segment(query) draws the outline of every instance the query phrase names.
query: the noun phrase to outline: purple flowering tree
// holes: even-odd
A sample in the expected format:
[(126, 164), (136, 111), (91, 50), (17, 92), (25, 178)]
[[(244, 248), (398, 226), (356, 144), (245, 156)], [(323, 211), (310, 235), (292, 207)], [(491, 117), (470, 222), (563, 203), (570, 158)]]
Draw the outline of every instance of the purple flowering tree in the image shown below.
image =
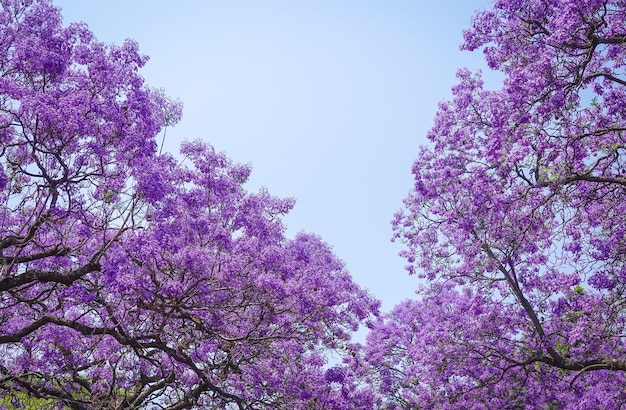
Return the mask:
[(480, 74), (460, 69), (452, 100), (441, 103), (429, 138), (432, 144), (421, 148), (413, 168), (415, 185), (394, 221), (395, 237), (403, 242), (410, 272), (424, 279), (418, 300), (404, 302), (378, 323), (370, 336), (366, 352), (368, 361), (378, 369), (372, 380), (391, 407), (459, 409), (502, 408), (620, 408), (626, 404), (626, 298), (626, 70), (626, 3), (612, 0), (499, 0), (488, 10), (478, 12), (465, 35), (464, 50), (482, 49), (489, 66), (505, 75), (501, 89), (485, 90)]
[(101, 44), (83, 24), (62, 25), (60, 12), (47, 1), (2, 0), (0, 12), (0, 327), (0, 406), (22, 407), (31, 398), (40, 406), (65, 409), (117, 409), (140, 408), (327, 409), (368, 408), (373, 394), (360, 386), (351, 373), (339, 366), (326, 369), (329, 350), (350, 356), (347, 347), (351, 333), (377, 313), (378, 302), (356, 285), (330, 247), (315, 235), (302, 233), (287, 239), (281, 218), (293, 205), (293, 200), (273, 198), (267, 192), (249, 193), (243, 187), (251, 169), (234, 163), (208, 145), (198, 142), (182, 144), (180, 161), (168, 154), (158, 155), (155, 139), (160, 130), (179, 121), (182, 106), (146, 86), (138, 72), (147, 60), (131, 40), (118, 47)]

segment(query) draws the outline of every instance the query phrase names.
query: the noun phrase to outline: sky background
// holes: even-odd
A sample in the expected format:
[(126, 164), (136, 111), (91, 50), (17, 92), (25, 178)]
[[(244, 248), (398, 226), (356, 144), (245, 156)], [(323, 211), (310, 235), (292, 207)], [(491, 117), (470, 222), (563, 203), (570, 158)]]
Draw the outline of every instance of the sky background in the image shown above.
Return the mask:
[(61, 7), (65, 23), (84, 20), (100, 41), (119, 44), (128, 37), (136, 40), (150, 61), (142, 72), (149, 86), (164, 89), (168, 95), (181, 100), (185, 105), (182, 123), (167, 131), (165, 150), (176, 153), (181, 140), (203, 139), (237, 162), (250, 163), (254, 170), (246, 189), (255, 191), (264, 186), (275, 196), (297, 198), (296, 208), (285, 219), (290, 237), (302, 230), (316, 233), (333, 246), (337, 255), (344, 260), (355, 281), (381, 299), (386, 312), (403, 299), (413, 297), (419, 281), (404, 271), (405, 261), (397, 255), (402, 245), (390, 241), (392, 234), (390, 222), (412, 185), (411, 165), (432, 124), (439, 100), (450, 98), (450, 88), (456, 83), (455, 74), (459, 67), (485, 68), (481, 53), (459, 52), (463, 29), (468, 26), (474, 11), (490, 6), (488, 0), (273, 1), (209, 1), (108, 0), (104, 1), (58, 0), (53, 3)]

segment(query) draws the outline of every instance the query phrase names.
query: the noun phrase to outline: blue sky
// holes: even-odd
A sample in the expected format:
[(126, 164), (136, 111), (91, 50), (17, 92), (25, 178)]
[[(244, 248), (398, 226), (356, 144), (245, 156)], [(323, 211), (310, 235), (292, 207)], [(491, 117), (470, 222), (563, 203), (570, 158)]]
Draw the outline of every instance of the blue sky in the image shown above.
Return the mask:
[(247, 188), (253, 191), (264, 185), (275, 196), (297, 198), (297, 205), (286, 220), (290, 236), (302, 230), (320, 234), (346, 263), (355, 281), (382, 300), (384, 311), (413, 294), (418, 285), (417, 277), (409, 277), (399, 256), (400, 245), (389, 242), (392, 234), (390, 222), (412, 184), (411, 165), (419, 145), (424, 143), (439, 101), (449, 97), (458, 67), (485, 68), (481, 54), (458, 51), (463, 32), (475, 10), (489, 7), (488, 0), (284, 1), (190, 1), (108, 0), (104, 2), (66, 0), (54, 2), (63, 9), (64, 21), (85, 21), (100, 41), (119, 44), (128, 37), (137, 40), (143, 53), (152, 58), (142, 73), (151, 87), (163, 87), (168, 95), (182, 100), (185, 106), (182, 122), (167, 132), (166, 150), (175, 153), (181, 140), (201, 138), (236, 161), (253, 164), (253, 173)]

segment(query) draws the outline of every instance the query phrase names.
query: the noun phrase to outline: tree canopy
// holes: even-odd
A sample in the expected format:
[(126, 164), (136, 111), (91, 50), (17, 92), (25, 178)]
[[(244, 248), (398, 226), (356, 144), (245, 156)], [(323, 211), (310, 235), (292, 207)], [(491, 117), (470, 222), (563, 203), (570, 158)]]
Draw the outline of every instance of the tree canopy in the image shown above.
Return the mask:
[[(119, 46), (101, 44), (83, 23), (63, 25), (60, 11), (47, 0), (0, 0), (0, 377), (0, 408), (101, 409), (432, 409), (562, 409), (619, 408), (626, 406), (626, 51), (626, 4), (620, 0), (496, 0), (489, 9), (477, 12), (464, 35), (463, 50), (483, 52), (489, 68), (503, 74), (501, 87), (487, 89), (481, 73), (460, 68), (452, 99), (441, 103), (426, 145), (421, 147), (413, 166), (414, 186), (393, 221), (394, 239), (403, 242), (408, 272), (419, 277), (418, 296), (379, 316), (379, 301), (354, 283), (342, 262), (319, 236), (303, 232), (289, 239), (282, 218), (294, 207), (294, 201), (244, 189), (251, 171), (202, 141), (182, 142), (178, 155), (158, 152), (157, 135), (181, 120), (183, 104), (146, 85), (139, 72), (148, 60), (130, 40)], [(363, 324), (371, 329), (365, 347), (351, 342), (351, 335)]]
[(263, 190), (253, 194), (243, 188), (251, 168), (232, 162), (209, 145), (198, 141), (182, 143), (179, 156), (157, 153), (157, 134), (181, 119), (182, 104), (147, 86), (138, 71), (148, 61), (132, 40), (118, 46), (101, 44), (83, 23), (63, 26), (60, 11), (48, 1), (2, 0), (0, 15), (0, 386), (0, 406), (84, 409), (183, 408), (290, 409), (366, 407), (370, 398), (339, 369), (327, 365), (328, 351), (350, 356), (350, 334), (377, 314), (378, 302), (354, 283), (341, 262), (318, 236), (305, 233), (287, 239), (281, 218), (293, 207), (293, 200), (276, 198)]
[(415, 185), (394, 221), (395, 238), (403, 242), (409, 271), (424, 279), (419, 299), (399, 305), (377, 325), (369, 338), (367, 354), (371, 363), (383, 370), (375, 378), (388, 402), (403, 408), (621, 408), (626, 402), (626, 315), (624, 294), (626, 275), (626, 93), (626, 5), (623, 1), (499, 0), (490, 9), (478, 12), (464, 35), (463, 50), (483, 50), (488, 66), (504, 75), (501, 89), (485, 89), (481, 74), (460, 69), (452, 100), (441, 103), (429, 136), (430, 144), (421, 148), (413, 167)]

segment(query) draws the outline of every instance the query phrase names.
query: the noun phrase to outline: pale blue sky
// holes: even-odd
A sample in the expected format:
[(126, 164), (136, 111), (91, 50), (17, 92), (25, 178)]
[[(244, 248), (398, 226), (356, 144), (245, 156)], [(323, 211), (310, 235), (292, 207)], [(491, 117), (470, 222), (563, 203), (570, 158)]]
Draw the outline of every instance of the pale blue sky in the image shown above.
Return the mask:
[(296, 197), (296, 207), (286, 219), (290, 235), (302, 230), (318, 233), (333, 246), (337, 255), (345, 261), (355, 281), (382, 300), (384, 311), (413, 294), (418, 282), (404, 271), (404, 260), (397, 255), (401, 245), (391, 243), (391, 220), (412, 184), (411, 165), (420, 144), (424, 143), (439, 101), (449, 97), (458, 67), (483, 68), (482, 54), (458, 51), (463, 31), (475, 10), (489, 6), (488, 0), (285, 1), (184, 1), (114, 0), (100, 1), (63, 0), (54, 2), (63, 9), (64, 21), (85, 21), (101, 42), (120, 44), (126, 37), (139, 41), (141, 51), (152, 58), (142, 73), (151, 87), (163, 87), (169, 95), (185, 102), (183, 121), (167, 133), (166, 149), (175, 153), (181, 140), (202, 138), (237, 162), (252, 163), (253, 173), (247, 189), (255, 190), (264, 185), (273, 195)]

